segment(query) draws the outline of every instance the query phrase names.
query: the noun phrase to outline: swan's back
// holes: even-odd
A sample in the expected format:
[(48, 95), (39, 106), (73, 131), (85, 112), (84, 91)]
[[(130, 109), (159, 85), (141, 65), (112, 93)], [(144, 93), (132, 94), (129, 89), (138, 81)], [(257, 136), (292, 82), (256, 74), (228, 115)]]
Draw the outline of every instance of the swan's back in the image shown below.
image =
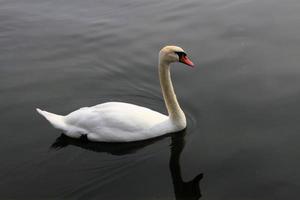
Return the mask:
[(168, 118), (164, 115), (157, 112), (144, 107), (133, 105), (133, 104), (117, 102), (110, 102), (108, 103), (101, 104), (91, 107), (85, 107), (75, 111), (67, 115), (65, 119), (67, 124), (78, 125), (83, 128), (90, 128), (94, 125), (94, 128), (99, 127), (112, 127), (116, 129), (120, 129), (128, 131), (133, 131), (140, 130), (144, 128), (148, 128)]

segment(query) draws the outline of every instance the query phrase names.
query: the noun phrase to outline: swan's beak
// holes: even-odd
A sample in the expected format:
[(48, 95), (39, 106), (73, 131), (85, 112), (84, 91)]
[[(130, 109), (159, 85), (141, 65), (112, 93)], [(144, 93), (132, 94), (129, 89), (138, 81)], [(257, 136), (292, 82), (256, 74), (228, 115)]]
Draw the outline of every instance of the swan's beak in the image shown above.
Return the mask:
[(194, 63), (185, 55), (181, 57), (179, 61), (191, 67), (194, 67)]

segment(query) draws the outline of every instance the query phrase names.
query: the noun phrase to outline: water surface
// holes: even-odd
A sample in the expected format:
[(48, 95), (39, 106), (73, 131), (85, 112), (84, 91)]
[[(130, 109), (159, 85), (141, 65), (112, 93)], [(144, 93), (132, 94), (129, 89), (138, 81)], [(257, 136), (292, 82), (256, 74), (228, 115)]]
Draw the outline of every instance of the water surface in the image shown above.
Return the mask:
[[(21, 199), (65, 198), (74, 199), (206, 199), (253, 200), (298, 199), (299, 183), (300, 153), (298, 145), (300, 128), (300, 67), (300, 2), (293, 0), (189, 0), (185, 1), (157, 0), (140, 1), (136, 0), (89, 0), (85, 1), (73, 0), (58, 1), (34, 0), (0, 0), (0, 117), (1, 131), (0, 152), (0, 199)], [(79, 108), (109, 101), (123, 101), (148, 107), (166, 113), (160, 90), (157, 74), (157, 56), (159, 49), (167, 44), (177, 44), (185, 49), (197, 67), (193, 70), (180, 64), (175, 64), (172, 71), (175, 90), (188, 119), (188, 129), (184, 132), (153, 140), (124, 145), (95, 144), (82, 140), (74, 140), (64, 137), (35, 112), (36, 107), (60, 114), (66, 114)]]

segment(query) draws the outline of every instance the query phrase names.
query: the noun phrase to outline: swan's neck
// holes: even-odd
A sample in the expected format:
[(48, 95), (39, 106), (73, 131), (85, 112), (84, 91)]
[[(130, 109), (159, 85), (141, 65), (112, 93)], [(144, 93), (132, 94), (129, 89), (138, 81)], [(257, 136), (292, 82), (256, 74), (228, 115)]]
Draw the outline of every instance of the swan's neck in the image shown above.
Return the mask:
[(169, 116), (173, 123), (174, 123), (182, 128), (186, 128), (186, 119), (184, 113), (181, 108), (177, 100), (176, 95), (174, 91), (171, 79), (170, 70), (170, 64), (165, 62), (160, 61), (159, 64), (159, 73), (160, 83), (162, 90), (164, 100)]

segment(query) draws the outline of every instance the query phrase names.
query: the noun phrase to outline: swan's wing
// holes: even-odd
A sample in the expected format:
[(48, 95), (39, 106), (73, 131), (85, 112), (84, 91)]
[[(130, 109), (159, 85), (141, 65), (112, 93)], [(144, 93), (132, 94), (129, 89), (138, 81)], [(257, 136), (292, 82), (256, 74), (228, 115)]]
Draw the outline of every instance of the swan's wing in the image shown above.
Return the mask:
[(95, 133), (104, 134), (110, 132), (136, 132), (151, 128), (156, 125), (159, 124), (168, 119), (166, 115), (161, 114), (157, 112), (144, 107), (138, 106), (132, 104), (116, 102), (111, 102), (107, 103), (101, 104), (91, 107), (82, 108), (73, 112), (66, 116), (66, 123), (70, 125), (87, 131), (87, 133)]

